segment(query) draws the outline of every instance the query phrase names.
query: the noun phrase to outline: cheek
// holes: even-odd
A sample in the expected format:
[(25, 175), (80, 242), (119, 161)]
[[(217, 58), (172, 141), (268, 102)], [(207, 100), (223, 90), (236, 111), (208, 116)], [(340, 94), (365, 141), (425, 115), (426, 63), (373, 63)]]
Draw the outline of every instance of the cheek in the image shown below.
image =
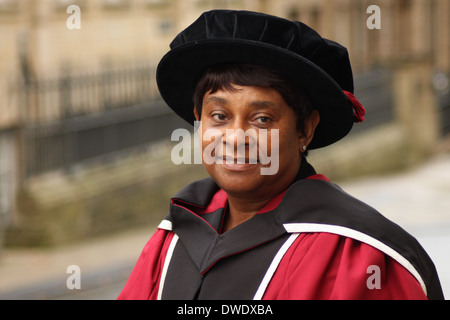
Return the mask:
[(215, 161), (215, 157), (221, 155), (221, 150), (217, 149), (222, 146), (222, 140), (221, 136), (222, 136), (220, 132), (213, 132), (211, 130), (207, 131), (204, 131), (202, 137), (201, 146), (203, 163), (207, 164), (211, 164)]
[(203, 127), (202, 136), (198, 138), (201, 139), (199, 142), (201, 146), (202, 155), (203, 163), (207, 165), (210, 165), (219, 160), (214, 157), (222, 157), (224, 151), (223, 147), (224, 139), (224, 133), (219, 129)]
[(279, 150), (280, 162), (294, 161), (300, 157), (300, 141), (298, 136), (298, 132), (295, 130), (280, 130), (279, 135)]

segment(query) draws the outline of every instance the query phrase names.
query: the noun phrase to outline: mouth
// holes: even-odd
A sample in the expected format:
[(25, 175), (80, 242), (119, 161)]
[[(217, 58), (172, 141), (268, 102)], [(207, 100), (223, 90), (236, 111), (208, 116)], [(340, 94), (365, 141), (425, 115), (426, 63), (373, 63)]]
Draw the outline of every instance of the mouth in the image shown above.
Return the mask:
[(239, 172), (246, 171), (255, 168), (259, 163), (260, 162), (256, 159), (250, 158), (243, 158), (225, 157), (221, 157), (217, 160), (219, 160), (218, 164), (222, 165), (224, 168), (230, 171)]
[(230, 164), (256, 164), (259, 162), (258, 159), (251, 158), (237, 157), (232, 157), (227, 156), (219, 158), (220, 161), (221, 159), (223, 163)]

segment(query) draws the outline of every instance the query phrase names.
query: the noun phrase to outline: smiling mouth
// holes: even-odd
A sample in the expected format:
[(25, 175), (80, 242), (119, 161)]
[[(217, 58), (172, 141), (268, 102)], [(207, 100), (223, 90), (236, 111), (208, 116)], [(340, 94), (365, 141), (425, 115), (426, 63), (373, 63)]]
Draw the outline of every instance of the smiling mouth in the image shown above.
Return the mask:
[(237, 158), (227, 156), (223, 157), (219, 157), (215, 159), (222, 160), (220, 161), (224, 164), (233, 165), (254, 165), (259, 163), (258, 159), (250, 158)]
[(242, 172), (246, 171), (251, 170), (256, 167), (259, 163), (259, 161), (254, 159), (244, 158), (222, 157), (218, 158), (220, 161), (216, 163), (221, 166), (228, 171), (235, 172)]

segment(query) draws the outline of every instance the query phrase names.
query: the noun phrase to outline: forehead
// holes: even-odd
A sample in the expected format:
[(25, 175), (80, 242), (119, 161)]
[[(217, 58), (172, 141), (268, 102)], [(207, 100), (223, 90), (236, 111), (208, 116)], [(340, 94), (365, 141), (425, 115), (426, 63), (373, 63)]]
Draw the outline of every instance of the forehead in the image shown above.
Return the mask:
[(236, 103), (241, 103), (251, 106), (263, 108), (279, 108), (286, 104), (283, 99), (276, 89), (266, 87), (248, 86), (232, 85), (232, 87), (228, 89), (224, 88), (213, 92), (211, 90), (206, 93), (203, 98), (203, 104), (204, 106), (217, 104), (225, 106), (231, 106)]

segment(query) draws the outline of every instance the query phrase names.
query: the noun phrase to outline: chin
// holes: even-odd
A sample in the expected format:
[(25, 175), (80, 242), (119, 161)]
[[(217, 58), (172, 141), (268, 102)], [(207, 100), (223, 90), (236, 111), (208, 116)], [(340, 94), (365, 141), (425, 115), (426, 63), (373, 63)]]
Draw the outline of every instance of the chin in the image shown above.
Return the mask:
[(228, 193), (249, 193), (256, 192), (263, 186), (265, 181), (267, 177), (261, 175), (259, 166), (255, 166), (255, 167), (248, 170), (239, 170), (242, 168), (237, 168), (237, 170), (230, 170), (224, 167), (206, 168), (212, 178), (219, 186), (222, 189)]
[(232, 182), (228, 181), (226, 182), (218, 182), (218, 184), (227, 194), (240, 195), (244, 195), (247, 197), (257, 196), (261, 191), (261, 184), (256, 183), (242, 182)]

